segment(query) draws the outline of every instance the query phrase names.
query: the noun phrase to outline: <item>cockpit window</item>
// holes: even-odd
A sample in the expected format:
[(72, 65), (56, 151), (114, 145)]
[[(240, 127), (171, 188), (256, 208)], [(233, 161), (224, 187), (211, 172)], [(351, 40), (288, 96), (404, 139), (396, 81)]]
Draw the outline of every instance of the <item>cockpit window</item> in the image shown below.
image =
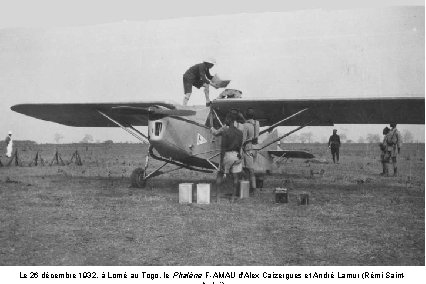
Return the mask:
[(155, 136), (159, 136), (161, 132), (162, 128), (162, 122), (155, 122)]

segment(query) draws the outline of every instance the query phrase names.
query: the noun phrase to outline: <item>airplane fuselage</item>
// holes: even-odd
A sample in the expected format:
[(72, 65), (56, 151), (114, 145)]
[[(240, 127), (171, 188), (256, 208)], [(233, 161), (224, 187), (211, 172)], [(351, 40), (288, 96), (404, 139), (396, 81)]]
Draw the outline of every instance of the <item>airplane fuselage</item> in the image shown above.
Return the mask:
[(148, 124), (149, 140), (154, 149), (164, 158), (169, 158), (176, 161), (193, 166), (210, 169), (215, 169), (207, 160), (217, 164), (219, 161), (219, 157), (217, 154), (220, 150), (220, 137), (213, 136), (209, 128), (198, 123), (185, 118), (164, 117), (156, 120), (150, 120)]
[[(180, 162), (192, 167), (196, 167), (208, 169), (215, 169), (212, 163), (217, 167), (219, 165), (221, 140), (221, 136), (214, 136), (209, 127), (204, 125), (199, 121), (207, 121), (208, 112), (203, 110), (198, 113), (201, 117), (198, 121), (192, 120), (188, 117), (171, 117), (171, 116), (150, 120), (148, 126), (149, 139), (152, 146), (161, 157)], [(255, 157), (255, 171), (258, 173), (263, 173), (271, 170), (272, 162), (272, 157), (265, 151), (259, 151)]]

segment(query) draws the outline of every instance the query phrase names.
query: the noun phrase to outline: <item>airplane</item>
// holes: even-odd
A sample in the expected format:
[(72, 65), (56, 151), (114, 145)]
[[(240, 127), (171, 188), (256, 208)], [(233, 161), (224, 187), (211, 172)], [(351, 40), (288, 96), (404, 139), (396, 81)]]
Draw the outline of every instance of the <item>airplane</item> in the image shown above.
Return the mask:
[[(220, 128), (228, 112), (234, 108), (244, 113), (247, 108), (254, 108), (256, 119), (264, 129), (260, 133), (264, 139), (256, 147), (255, 170), (256, 176), (271, 173), (274, 157), (301, 158), (313, 158), (312, 154), (305, 151), (285, 150), (278, 147), (278, 141), (307, 126), (332, 126), (336, 124), (387, 124), (394, 122), (401, 124), (425, 124), (425, 97), (336, 98), (330, 99), (250, 99), (219, 97), (208, 107), (200, 106), (184, 106), (165, 101), (131, 102), (51, 104), (45, 103), (15, 105), (10, 108), (16, 112), (39, 119), (75, 127), (120, 127), (144, 143), (149, 143), (149, 148), (144, 167), (135, 169), (130, 176), (132, 186), (142, 188), (146, 186), (147, 180), (165, 173), (161, 171), (168, 163), (177, 167), (173, 170), (182, 168), (203, 172), (213, 172), (219, 170), (220, 142), (222, 138), (213, 135), (210, 128)], [(163, 161), (162, 165), (148, 173), (149, 158)], [(279, 136), (276, 130), (277, 126), (297, 126), (291, 131)], [(135, 127), (148, 126), (148, 133), (144, 134)]]

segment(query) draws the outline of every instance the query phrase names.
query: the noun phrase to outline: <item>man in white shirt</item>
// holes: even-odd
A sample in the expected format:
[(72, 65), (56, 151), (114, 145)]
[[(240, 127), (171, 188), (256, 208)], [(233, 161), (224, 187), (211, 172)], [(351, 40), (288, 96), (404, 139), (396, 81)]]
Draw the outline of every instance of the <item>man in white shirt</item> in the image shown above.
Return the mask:
[(10, 158), (12, 156), (13, 142), (12, 137), (12, 133), (10, 130), (8, 133), (8, 137), (7, 135), (5, 140), (6, 144), (6, 156)]

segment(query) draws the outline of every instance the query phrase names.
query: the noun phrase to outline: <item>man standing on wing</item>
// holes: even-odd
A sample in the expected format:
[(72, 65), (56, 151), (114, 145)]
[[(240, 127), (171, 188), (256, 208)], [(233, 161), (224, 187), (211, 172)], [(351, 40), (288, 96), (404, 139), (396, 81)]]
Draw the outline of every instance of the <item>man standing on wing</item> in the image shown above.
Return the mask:
[(195, 65), (191, 67), (185, 72), (183, 76), (184, 96), (183, 105), (186, 106), (192, 93), (192, 86), (193, 86), (199, 89), (204, 86), (204, 90), (206, 101), (206, 106), (210, 106), (209, 91), (209, 86), (210, 82), (213, 78), (209, 70), (215, 65), (216, 61), (213, 59), (208, 59), (203, 62)]

